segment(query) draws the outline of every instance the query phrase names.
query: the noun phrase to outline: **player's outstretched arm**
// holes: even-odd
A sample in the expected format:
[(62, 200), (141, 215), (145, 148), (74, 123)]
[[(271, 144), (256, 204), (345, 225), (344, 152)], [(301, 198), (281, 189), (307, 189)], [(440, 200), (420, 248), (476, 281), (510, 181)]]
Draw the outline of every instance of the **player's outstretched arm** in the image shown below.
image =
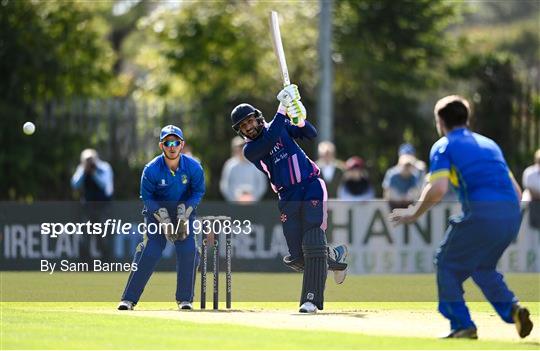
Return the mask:
[(405, 209), (397, 209), (393, 210), (389, 217), (391, 221), (395, 225), (411, 223), (415, 221), (423, 214), (433, 206), (442, 200), (448, 189), (448, 177), (441, 177), (426, 184), (419, 199), (415, 205), (412, 205)]

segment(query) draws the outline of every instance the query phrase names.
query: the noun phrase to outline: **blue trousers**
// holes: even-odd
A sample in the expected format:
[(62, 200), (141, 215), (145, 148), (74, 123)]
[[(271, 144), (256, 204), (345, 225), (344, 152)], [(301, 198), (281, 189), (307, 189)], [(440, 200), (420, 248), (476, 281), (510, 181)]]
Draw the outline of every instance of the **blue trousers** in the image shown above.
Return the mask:
[(326, 231), (327, 221), (326, 205), (327, 197), (326, 185), (323, 180), (319, 178), (312, 178), (289, 188), (279, 194), (280, 196), (279, 207), (281, 214), (281, 219), (283, 230), (291, 257), (293, 259), (303, 257), (302, 246), (303, 233), (310, 229), (318, 227)]
[[(162, 255), (162, 253), (166, 246), (167, 241), (164, 234), (145, 234), (143, 240), (137, 247), (133, 262), (137, 264), (137, 271), (132, 271), (130, 275), (125, 289), (122, 296), (122, 300), (127, 300), (136, 303), (138, 302), (143, 292), (145, 287)], [(182, 241), (175, 241), (177, 281), (176, 296), (176, 301), (193, 301), (196, 275), (196, 271), (199, 261), (199, 255), (193, 232), (193, 228), (191, 228), (189, 237)]]
[(507, 323), (513, 323), (511, 314), (512, 304), (517, 303), (517, 299), (512, 291), (510, 291), (503, 278), (502, 274), (496, 271), (496, 265), (505, 250), (517, 236), (521, 219), (518, 211), (515, 215), (498, 217), (481, 217), (472, 215), (464, 218), (451, 220), (445, 237), (437, 253), (435, 261), (437, 268), (437, 282), (439, 298), (439, 312), (449, 320), (452, 330), (456, 330), (475, 327), (465, 303), (463, 296), (463, 282), (470, 277), (479, 286), (486, 298), (492, 305), (500, 317)]

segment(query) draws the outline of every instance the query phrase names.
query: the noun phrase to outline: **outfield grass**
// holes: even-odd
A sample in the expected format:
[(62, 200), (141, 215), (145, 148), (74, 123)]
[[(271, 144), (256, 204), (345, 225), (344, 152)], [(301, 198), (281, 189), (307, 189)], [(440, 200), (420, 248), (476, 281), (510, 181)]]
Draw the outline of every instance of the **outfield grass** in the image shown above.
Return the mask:
[[(23, 303), (2, 303), (1, 349), (538, 349), (538, 343), (519, 343), (495, 341), (440, 340), (436, 339), (372, 336), (353, 333), (321, 332), (309, 332), (298, 330), (267, 329), (235, 325), (219, 324), (202, 324), (133, 316), (88, 314), (77, 311), (70, 312), (68, 308), (87, 309), (112, 308), (110, 304), (99, 303), (78, 305), (63, 303), (34, 303), (30, 306)], [(163, 303), (147, 303), (146, 308), (163, 309)]]
[[(264, 328), (258, 326), (216, 323), (199, 323), (174, 319), (154, 318), (133, 313), (121, 314), (114, 311), (127, 276), (126, 274), (62, 274), (16, 273), (2, 272), (0, 289), (2, 300), (0, 304), (0, 349), (382, 349), (539, 349), (540, 345), (536, 339), (532, 341), (454, 340), (440, 340), (432, 338), (367, 335), (361, 332), (311, 331), (305, 327), (292, 329), (286, 327)], [(350, 276), (343, 286), (337, 286), (329, 279), (325, 312), (357, 309), (369, 314), (387, 310), (420, 311), (436, 311), (434, 278), (430, 275), (402, 275), (398, 276)], [(233, 308), (296, 311), (300, 284), (299, 274), (234, 274)], [(175, 275), (171, 273), (155, 273), (137, 309), (145, 311), (173, 310)], [(535, 319), (539, 321), (538, 276), (531, 274), (511, 274), (506, 278), (513, 289), (527, 304)], [(486, 302), (473, 302), (469, 304), (472, 312), (494, 312)], [(471, 297), (481, 299), (476, 288), (467, 287)], [(253, 300), (266, 297), (266, 302)]]
[[(84, 302), (99, 301), (118, 301), (121, 295), (128, 277), (128, 273), (55, 273), (51, 275), (38, 272), (1, 272), (0, 295), (3, 301), (80, 301)], [(434, 274), (416, 274), (412, 275), (381, 275), (349, 276), (342, 285), (337, 286), (329, 276), (326, 297), (327, 301), (346, 302), (392, 301), (403, 302), (417, 302), (438, 301)], [(233, 300), (239, 302), (286, 302), (297, 301), (302, 281), (302, 274), (286, 273), (233, 273)], [(173, 301), (176, 284), (176, 274), (172, 272), (159, 272), (152, 276), (142, 298), (143, 301)], [(506, 274), (506, 280), (511, 288), (522, 301), (540, 301), (540, 275), (532, 273), (522, 274)], [(477, 287), (470, 280), (465, 283), (466, 301), (484, 301), (484, 297)], [(220, 297), (225, 298), (225, 280), (223, 275), (220, 279)], [(197, 281), (194, 298), (198, 300), (199, 286)]]

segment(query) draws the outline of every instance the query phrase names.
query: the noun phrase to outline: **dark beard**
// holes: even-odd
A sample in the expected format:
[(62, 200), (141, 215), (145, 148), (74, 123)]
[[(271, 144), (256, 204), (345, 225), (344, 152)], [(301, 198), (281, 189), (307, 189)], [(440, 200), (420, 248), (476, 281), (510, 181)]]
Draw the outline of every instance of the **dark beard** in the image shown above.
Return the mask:
[(367, 179), (366, 178), (362, 178), (358, 180), (354, 180), (350, 179), (345, 181), (344, 185), (348, 192), (354, 195), (359, 195), (365, 193), (369, 188), (369, 183)]
[(259, 137), (262, 133), (262, 129), (264, 128), (262, 124), (258, 124), (260, 125), (256, 128), (257, 134), (255, 137), (255, 139)]
[(259, 126), (255, 128), (257, 134), (252, 138), (246, 135), (242, 134), (244, 136), (250, 140), (254, 140), (258, 138), (262, 133), (262, 129), (265, 127), (261, 124), (259, 124)]

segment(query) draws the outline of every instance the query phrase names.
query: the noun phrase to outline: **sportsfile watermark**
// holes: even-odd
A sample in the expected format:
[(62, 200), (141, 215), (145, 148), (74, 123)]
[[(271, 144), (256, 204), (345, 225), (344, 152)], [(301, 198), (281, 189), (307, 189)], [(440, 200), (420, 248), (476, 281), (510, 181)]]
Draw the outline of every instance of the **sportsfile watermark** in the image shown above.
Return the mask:
[(41, 223), (40, 228), (40, 233), (55, 238), (61, 235), (85, 235), (98, 236), (104, 238), (110, 235), (119, 235), (142, 234), (158, 235), (167, 233), (172, 231), (177, 232), (184, 229), (188, 234), (192, 233), (196, 235), (208, 235), (212, 233), (219, 233), (241, 235), (239, 234), (249, 235), (252, 231), (252, 224), (250, 220), (234, 220), (230, 219), (222, 220), (209, 220), (205, 219), (201, 220), (197, 219), (190, 221), (178, 221), (175, 223), (152, 223), (143, 222), (135, 224), (123, 221), (122, 219), (108, 219), (104, 221), (96, 222), (87, 221), (85, 222), (49, 222)]
[[(0, 249), (2, 269), (2, 284), (0, 291), (3, 301), (117, 301), (131, 272), (142, 267), (132, 265), (147, 243), (160, 244), (160, 258), (144, 296), (144, 301), (169, 301), (174, 293), (180, 241), (170, 242), (149, 234), (147, 242), (140, 232), (164, 233), (164, 228), (147, 214), (142, 218), (140, 201), (130, 201), (90, 206), (72, 202), (38, 202), (30, 204), (0, 202)], [(462, 212), (458, 202), (442, 202), (413, 223), (395, 226), (389, 218), (390, 204), (384, 201), (349, 202), (341, 201), (327, 201), (325, 222), (327, 242), (330, 247), (347, 246), (347, 278), (343, 284), (335, 285), (333, 271), (328, 272), (326, 300), (334, 302), (389, 301), (437, 301), (436, 268), (432, 260), (447, 231), (449, 219)], [(202, 239), (207, 239), (210, 246), (208, 258), (215, 256), (211, 240), (219, 242), (219, 267), (226, 267), (226, 239), (221, 235), (229, 231), (233, 233), (231, 243), (233, 302), (296, 301), (301, 290), (301, 273), (295, 272), (283, 263), (283, 257), (290, 255), (284, 230), (294, 219), (291, 213), (303, 204), (291, 201), (287, 207), (279, 208), (274, 201), (265, 201), (252, 205), (206, 201), (197, 210), (196, 220), (189, 224), (192, 238), (200, 251)], [(510, 285), (522, 301), (539, 301), (540, 237), (538, 229), (530, 225), (530, 208), (524, 207), (519, 235), (509, 246), (497, 266), (497, 270), (504, 273)], [(473, 290), (467, 301), (483, 301), (482, 292)], [(172, 229), (177, 228), (177, 215), (171, 214)], [(201, 280), (197, 274), (196, 301)], [(321, 203), (305, 203), (310, 210)], [(226, 296), (221, 286), (220, 299)], [(215, 219), (229, 217), (229, 222)], [(213, 258), (208, 267), (211, 274)], [(204, 235), (211, 232), (218, 235)]]

